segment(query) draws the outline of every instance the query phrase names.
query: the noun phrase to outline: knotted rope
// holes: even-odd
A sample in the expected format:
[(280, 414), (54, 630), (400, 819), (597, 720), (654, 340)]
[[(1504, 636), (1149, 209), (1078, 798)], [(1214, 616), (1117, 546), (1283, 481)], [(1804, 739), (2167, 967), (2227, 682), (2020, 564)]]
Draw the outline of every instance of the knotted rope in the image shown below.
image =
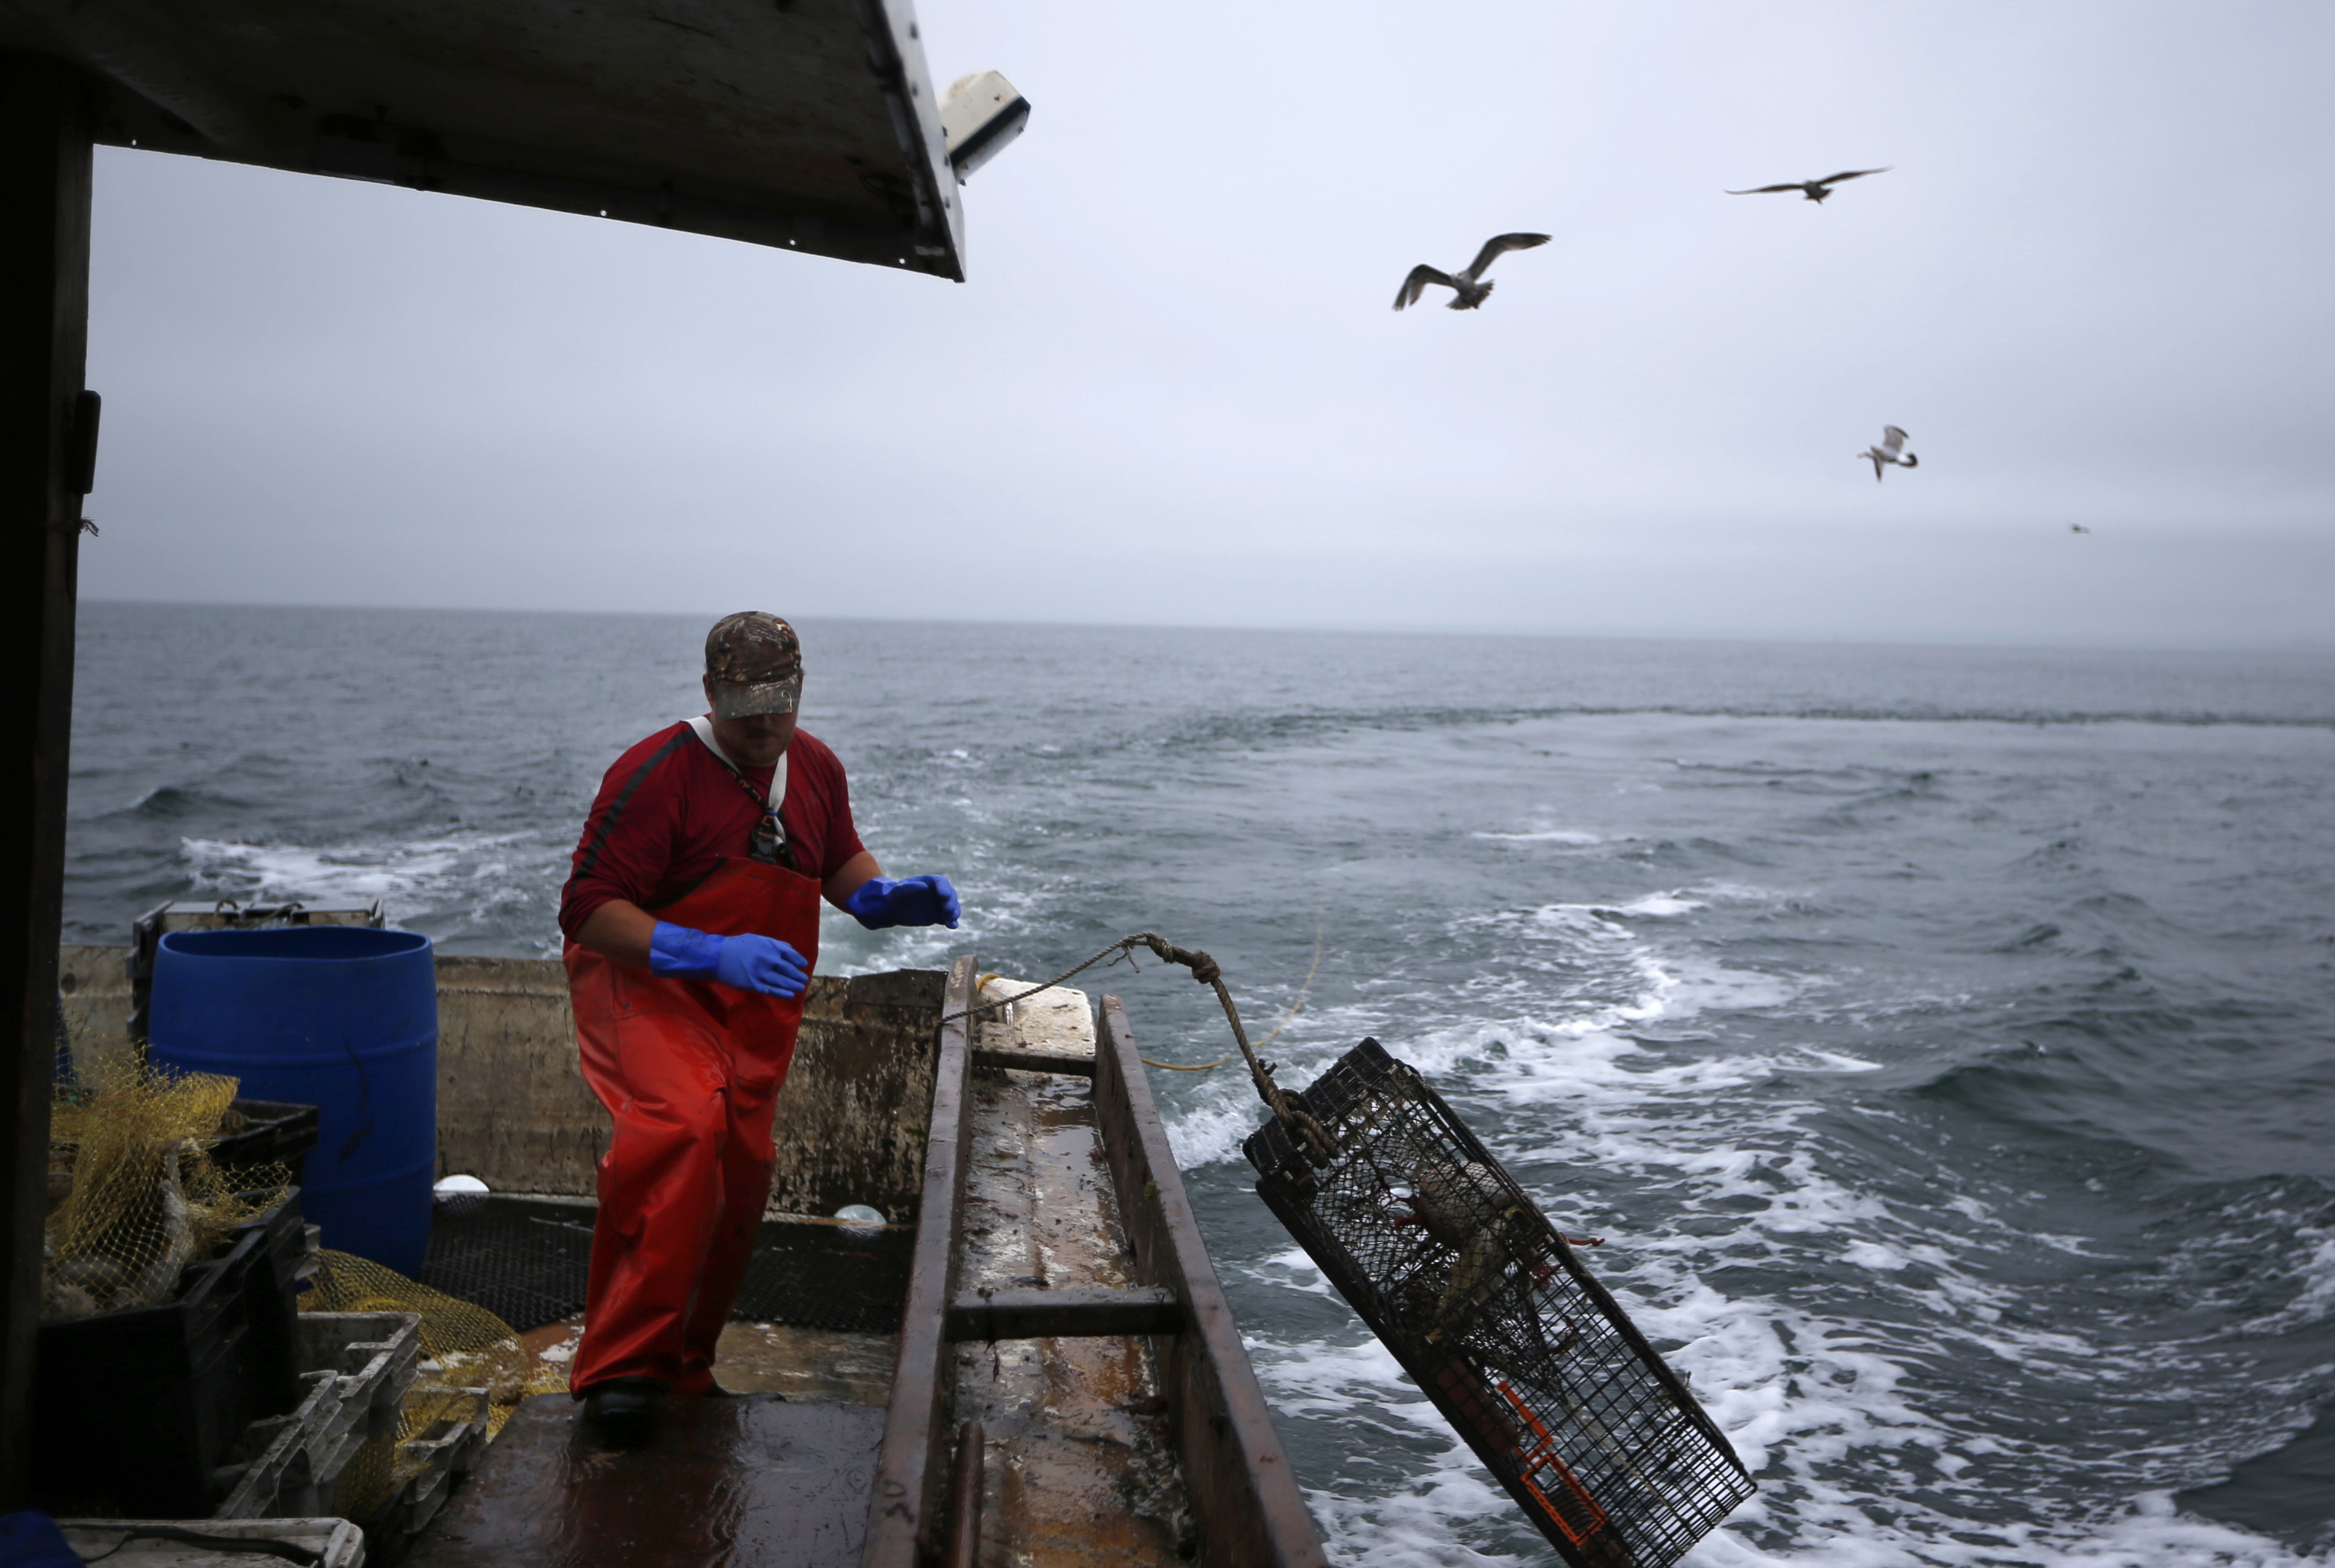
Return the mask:
[(1250, 1042), (1216, 960), (1204, 952), (1180, 948), (1154, 932), (1139, 932), (1117, 940), (1080, 963), (1042, 984), (948, 1014), (941, 1021), (943, 1025), (997, 1009), (1053, 987), (1105, 961), (1133, 963), (1134, 950), (1146, 947), (1163, 961), (1190, 969), (1196, 981), (1212, 987), (1224, 1011), (1235, 1042), (1249, 1069), (1258, 1096), (1316, 1166), (1325, 1167), (1334, 1159), (1335, 1147), (1325, 1129), (1299, 1102), (1295, 1095), (1274, 1082), (1272, 1065), (1261, 1062)]

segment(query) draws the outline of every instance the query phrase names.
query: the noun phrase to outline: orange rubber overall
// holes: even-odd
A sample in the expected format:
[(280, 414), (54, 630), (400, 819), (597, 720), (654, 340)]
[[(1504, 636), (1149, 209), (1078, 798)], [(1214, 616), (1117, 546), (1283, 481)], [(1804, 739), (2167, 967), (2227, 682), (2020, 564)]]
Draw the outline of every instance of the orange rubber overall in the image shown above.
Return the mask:
[[(614, 1137), (598, 1165), (598, 1203), (588, 1280), (585, 1331), (571, 1367), (572, 1391), (616, 1377), (652, 1377), (680, 1393), (702, 1393), (712, 1384), (712, 1361), (756, 1242), (775, 1163), (771, 1130), (775, 1097), (789, 1070), (803, 1002), (667, 976), (605, 958), (570, 942), (564, 950), (586, 1080), (614, 1118)], [(659, 920), (722, 935), (756, 934), (784, 941), (815, 963), (820, 905), (820, 884), (784, 866), (731, 857), (684, 897), (654, 913)]]

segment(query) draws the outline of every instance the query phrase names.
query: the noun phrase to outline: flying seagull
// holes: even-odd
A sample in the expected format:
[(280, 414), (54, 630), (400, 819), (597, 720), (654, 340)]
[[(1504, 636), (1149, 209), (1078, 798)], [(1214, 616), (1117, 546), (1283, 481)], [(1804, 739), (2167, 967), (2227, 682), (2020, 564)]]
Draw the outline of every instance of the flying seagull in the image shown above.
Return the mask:
[(1494, 284), (1479, 280), (1494, 261), (1507, 251), (1536, 247), (1548, 242), (1552, 236), (1534, 233), (1511, 233), (1498, 236), (1486, 242), (1468, 268), (1450, 276), (1422, 263), (1410, 272), (1392, 308), (1400, 310), (1419, 302), (1427, 285), (1435, 284), (1453, 288), (1456, 296), (1448, 308), (1455, 310), (1477, 309), (1492, 292)]
[(1797, 191), (1803, 194), (1806, 199), (1821, 204), (1832, 193), (1831, 187), (1842, 181), (1888, 171), (1894, 165), (1877, 169), (1842, 171), (1823, 179), (1777, 184), (1744, 190), (1728, 190), (1727, 194), (1757, 194)]
[(2086, 526), (2078, 524), (2070, 524), (2070, 531), (2078, 534), (2088, 534), (2092, 532), (2091, 528)]
[(1893, 425), (1884, 425), (1883, 441), (1857, 455), (1872, 461), (1877, 484), (1881, 480), (1884, 465), (1901, 465), (1910, 469), (1918, 467), (1918, 457), (1903, 450), (1908, 438), (1904, 429)]

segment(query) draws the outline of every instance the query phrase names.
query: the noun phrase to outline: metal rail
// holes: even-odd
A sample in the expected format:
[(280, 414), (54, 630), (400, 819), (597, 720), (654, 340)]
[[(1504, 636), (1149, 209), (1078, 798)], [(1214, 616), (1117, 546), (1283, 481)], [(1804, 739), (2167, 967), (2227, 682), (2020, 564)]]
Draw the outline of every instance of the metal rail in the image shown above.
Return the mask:
[(1202, 1238), (1158, 1118), (1121, 1002), (1103, 996), (1096, 1058), (1094, 1101), (1138, 1279), (1168, 1292), (1183, 1304), (1182, 1331), (1153, 1339), (1198, 1537), (1198, 1561), (1216, 1568), (1326, 1568), (1327, 1562)]
[[(971, 1054), (969, 1021), (959, 1016), (941, 1027), (916, 1238), (886, 1428), (871, 1492), (871, 1512), (861, 1559), (862, 1568), (914, 1568), (938, 1548), (954, 1380), (947, 1322), (964, 1178)], [(944, 1014), (963, 1013), (974, 990), (974, 959), (969, 954), (955, 959), (950, 973)]]

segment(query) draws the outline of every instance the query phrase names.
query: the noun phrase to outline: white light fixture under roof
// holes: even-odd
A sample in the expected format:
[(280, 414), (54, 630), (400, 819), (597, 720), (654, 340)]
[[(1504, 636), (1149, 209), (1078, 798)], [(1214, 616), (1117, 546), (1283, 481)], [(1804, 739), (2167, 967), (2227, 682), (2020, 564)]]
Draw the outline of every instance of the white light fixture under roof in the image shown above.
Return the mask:
[(954, 82), (943, 97), (940, 114), (949, 158), (960, 185), (1022, 132), (1030, 115), (1031, 105), (1001, 73), (993, 70), (967, 74)]

